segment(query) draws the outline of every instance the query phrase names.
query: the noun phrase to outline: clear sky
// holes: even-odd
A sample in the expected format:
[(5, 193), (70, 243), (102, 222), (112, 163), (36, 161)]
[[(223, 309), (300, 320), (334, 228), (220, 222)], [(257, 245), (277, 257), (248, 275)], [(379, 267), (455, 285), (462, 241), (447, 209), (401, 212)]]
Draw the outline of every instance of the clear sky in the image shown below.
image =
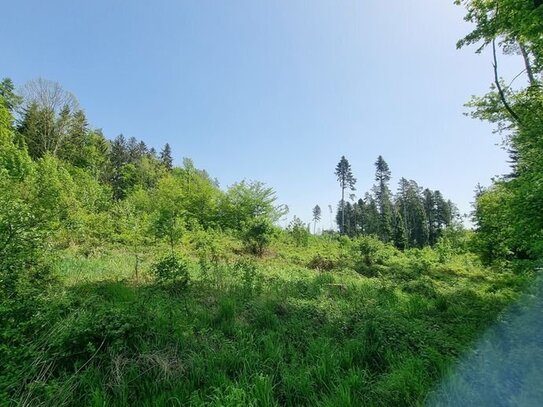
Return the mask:
[[(440, 190), (457, 204), (462, 212), (469, 212), (475, 184), (489, 184), (491, 176), (507, 172), (506, 155), (496, 144), (501, 140), (488, 125), (463, 116), (464, 104), (472, 94), (484, 94), (493, 78), (489, 54), (475, 55), (473, 48), (456, 51), (455, 42), (471, 28), (461, 19), (465, 11), (450, 0), (381, 1), (215, 0), (91, 0), (22, 0), (3, 3), (0, 34), (3, 39), (0, 77), (11, 77), (18, 86), (39, 76), (59, 82), (78, 97), (93, 127), (102, 128), (107, 137), (134, 136), (159, 149), (165, 142), (171, 143), (177, 164), (186, 156), (219, 180), (224, 187), (243, 178), (262, 180), (277, 190), (280, 203), (288, 204), (293, 214), (309, 222), (313, 205), (318, 204), (323, 208), (323, 226), (329, 226), (328, 204), (336, 205), (341, 195), (333, 171), (341, 155), (348, 157), (358, 181), (356, 194), (361, 195), (373, 185), (374, 161), (381, 153), (392, 170), (393, 191), (400, 176), (416, 180), (422, 186)], [(516, 75), (516, 62), (509, 57), (502, 62), (504, 77)]]

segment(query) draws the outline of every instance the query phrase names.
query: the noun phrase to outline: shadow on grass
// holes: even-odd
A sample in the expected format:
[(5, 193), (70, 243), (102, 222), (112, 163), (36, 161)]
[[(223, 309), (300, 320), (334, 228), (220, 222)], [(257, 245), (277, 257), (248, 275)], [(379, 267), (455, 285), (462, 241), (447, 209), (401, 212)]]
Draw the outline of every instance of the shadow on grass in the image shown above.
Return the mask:
[[(24, 400), (31, 405), (126, 405), (299, 406), (419, 405), (423, 402), (430, 388), (441, 379), (453, 360), (476, 340), (482, 329), (493, 321), (505, 303), (492, 295), (461, 288), (444, 293), (436, 292), (427, 280), (411, 287), (411, 292), (403, 292), (392, 282), (363, 278), (340, 284), (331, 273), (316, 274), (312, 277), (264, 280), (251, 274), (218, 286), (208, 281), (194, 280), (186, 291), (174, 292), (166, 288), (126, 281), (104, 281), (73, 284), (40, 305), (27, 325), (6, 333), (7, 368), (0, 378), (10, 385), (1, 393), (20, 405)], [(25, 351), (15, 354), (14, 346)], [(30, 367), (20, 373), (22, 365)], [(438, 390), (437, 395), (447, 394)]]

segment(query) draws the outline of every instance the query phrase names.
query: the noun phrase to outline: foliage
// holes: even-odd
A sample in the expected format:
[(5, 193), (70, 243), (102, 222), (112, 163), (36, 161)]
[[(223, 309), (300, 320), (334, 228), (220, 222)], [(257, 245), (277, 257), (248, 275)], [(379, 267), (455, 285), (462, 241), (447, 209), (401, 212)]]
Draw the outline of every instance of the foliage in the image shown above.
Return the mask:
[(308, 228), (309, 226), (302, 222), (298, 217), (294, 216), (293, 220), (290, 223), (287, 230), (292, 239), (297, 246), (307, 246), (309, 239), (310, 234)]
[(221, 199), (220, 205), (221, 223), (225, 228), (238, 229), (245, 223), (254, 218), (265, 218), (272, 222), (279, 220), (285, 213), (285, 207), (275, 205), (276, 199), (276, 195), (272, 188), (265, 186), (263, 183), (255, 181), (248, 182), (242, 181), (229, 187), (225, 194)]
[(249, 252), (257, 255), (262, 256), (267, 246), (271, 241), (272, 238), (275, 233), (275, 228), (269, 219), (262, 217), (256, 217), (243, 223), (241, 235), (241, 238)]
[[(0, 83), (0, 361), (0, 399), (15, 405), (191, 405), (195, 406), (224, 405), (304, 406), (325, 405), (420, 405), (459, 356), (533, 278), (531, 270), (538, 265), (526, 259), (541, 252), (539, 171), (536, 124), (514, 135), (519, 156), (516, 179), (500, 182), (477, 197), (476, 219), (479, 230), (474, 236), (457, 225), (454, 206), (439, 193), (402, 178), (397, 195), (389, 192), (390, 169), (381, 156), (376, 162), (376, 185), (372, 192), (345, 202), (345, 188), (354, 189), (355, 180), (347, 160), (343, 156), (336, 172), (343, 192), (338, 215), (341, 230), (311, 237), (308, 226), (296, 217), (284, 233), (273, 224), (287, 212), (277, 201), (274, 189), (255, 181), (242, 181), (224, 189), (188, 158), (176, 167), (168, 143), (159, 154), (135, 138), (106, 139), (100, 131), (91, 128), (79, 106), (51, 108), (49, 96), (75, 102), (58, 84), (36, 81), (39, 92), (26, 99), (15, 131), (13, 113), (21, 103), (10, 81)], [(537, 96), (511, 95), (524, 120), (538, 101)], [(482, 265), (473, 248), (489, 263), (506, 257), (499, 273)], [(312, 214), (316, 225), (321, 215), (318, 204)], [(202, 274), (193, 270), (192, 259), (198, 260)], [(155, 260), (169, 246), (170, 254)]]
[(189, 282), (189, 270), (187, 262), (185, 259), (181, 258), (174, 254), (168, 254), (161, 258), (155, 263), (153, 265), (151, 269), (153, 275), (157, 283), (163, 285), (169, 285), (174, 287), (177, 289), (185, 289)]
[(321, 219), (321, 209), (319, 205), (317, 205), (313, 208), (312, 212), (314, 225), (314, 233), (313, 231), (314, 235), (316, 230), (316, 225)]
[(341, 191), (342, 192), (340, 204), (341, 212), (342, 210), (341, 222), (337, 222), (340, 226), (340, 232), (345, 234), (345, 217), (344, 213), (345, 209), (345, 191), (347, 188), (353, 191), (355, 190), (356, 178), (353, 176), (350, 164), (346, 158), (343, 155), (340, 160), (335, 169), (335, 174), (340, 185)]
[(393, 249), (380, 240), (375, 237), (369, 236), (362, 236), (353, 242), (353, 247), (355, 263), (354, 269), (358, 272), (365, 275), (372, 276), (377, 273), (375, 266), (378, 265), (384, 265), (387, 261), (394, 253)]
[(375, 184), (372, 189), (356, 202), (354, 194), (352, 203), (340, 201), (336, 217), (341, 232), (351, 237), (362, 236), (378, 236), (383, 242), (391, 242), (398, 248), (403, 250), (410, 247), (423, 247), (427, 245), (435, 245), (444, 230), (453, 225), (458, 226), (458, 215), (455, 205), (449, 200), (445, 200), (440, 191), (435, 191), (421, 188), (414, 180), (400, 179), (397, 193), (393, 195), (389, 187), (391, 172), (388, 165), (381, 155), (375, 163), (376, 169)]
[[(80, 267), (87, 269), (87, 276), (77, 283), (66, 284), (59, 290), (0, 307), (0, 321), (3, 337), (0, 353), (4, 367), (0, 373), (0, 397), (15, 401), (31, 400), (32, 404), (59, 405), (168, 405), (172, 397), (186, 405), (251, 405), (398, 405), (408, 400), (411, 405), (422, 404), (431, 390), (455, 364), (456, 358), (465, 351), (485, 328), (493, 323), (505, 305), (518, 295), (526, 277), (508, 272), (496, 273), (476, 265), (467, 267), (463, 255), (454, 254), (445, 264), (439, 264), (432, 249), (412, 249), (403, 253), (375, 238), (362, 238), (354, 242), (342, 236), (342, 245), (353, 247), (352, 260), (363, 260), (361, 248), (372, 247), (370, 259), (380, 278), (361, 278), (350, 269), (324, 273), (269, 258), (236, 261), (220, 290), (203, 279), (191, 279), (191, 290), (183, 290), (181, 302), (177, 290), (155, 290), (152, 286), (119, 280), (119, 275), (130, 275), (129, 252), (115, 251), (99, 259), (79, 258), (76, 266), (74, 254), (64, 253), (58, 262), (67, 266), (63, 278), (68, 278)], [(328, 250), (322, 259), (340, 254), (339, 243), (319, 237), (311, 240), (307, 247), (276, 246), (283, 258), (292, 250), (301, 254)], [(180, 270), (188, 271), (188, 262), (168, 255), (149, 269), (153, 274), (158, 265), (165, 276), (161, 287), (171, 288), (171, 278)]]
[[(458, 42), (459, 47), (479, 43), (478, 52), (491, 44), (493, 57), (494, 82), (486, 95), (474, 97), (469, 104), (472, 117), (494, 123), (497, 131), (505, 136), (504, 141), (511, 158), (512, 172), (496, 182), (492, 187), (479, 193), (474, 217), (478, 228), (476, 244), (486, 262), (499, 262), (513, 258), (538, 258), (543, 252), (543, 218), (539, 209), (543, 196), (543, 191), (541, 187), (543, 154), (543, 123), (541, 118), (543, 110), (542, 78), (543, 44), (541, 37), (543, 7), (538, 2), (511, 0), (496, 0), (490, 1), (460, 0), (455, 2), (466, 7), (466, 20), (474, 23), (474, 29)], [(507, 81), (500, 77), (498, 56), (499, 50), (506, 54), (516, 54), (521, 57), (525, 68), (518, 76), (525, 74), (527, 87), (506, 85)]]

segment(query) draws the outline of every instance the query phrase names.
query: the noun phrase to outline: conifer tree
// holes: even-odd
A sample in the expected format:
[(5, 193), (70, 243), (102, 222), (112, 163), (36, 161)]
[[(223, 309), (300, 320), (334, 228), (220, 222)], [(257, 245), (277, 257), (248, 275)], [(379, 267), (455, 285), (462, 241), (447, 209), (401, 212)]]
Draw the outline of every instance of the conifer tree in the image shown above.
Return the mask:
[(169, 143), (166, 143), (161, 151), (159, 156), (161, 164), (169, 171), (173, 169), (173, 164), (172, 151), (170, 146)]
[(366, 193), (365, 196), (366, 221), (366, 235), (373, 235), (378, 236), (379, 230), (379, 211), (376, 202), (374, 198), (370, 193)]
[(405, 228), (405, 224), (401, 212), (398, 210), (394, 210), (393, 234), (393, 240), (394, 244), (398, 249), (402, 250), (407, 247), (407, 236)]
[(350, 164), (346, 158), (343, 155), (336, 167), (335, 174), (340, 185), (342, 193), (340, 204), (341, 210), (341, 225), (340, 230), (343, 234), (345, 230), (345, 190), (348, 188), (353, 191), (355, 190), (356, 179), (353, 176)]
[(374, 187), (374, 191), (379, 211), (379, 237), (386, 242), (390, 241), (392, 236), (393, 216), (393, 210), (391, 198), (392, 195), (390, 191), (388, 183), (389, 183), (391, 177), (391, 173), (387, 163), (385, 161), (380, 155), (375, 163), (376, 170), (375, 179), (377, 183)]
[(314, 230), (314, 235), (316, 231), (316, 226), (317, 222), (319, 222), (321, 218), (321, 209), (319, 205), (318, 204), (313, 208), (313, 212)]

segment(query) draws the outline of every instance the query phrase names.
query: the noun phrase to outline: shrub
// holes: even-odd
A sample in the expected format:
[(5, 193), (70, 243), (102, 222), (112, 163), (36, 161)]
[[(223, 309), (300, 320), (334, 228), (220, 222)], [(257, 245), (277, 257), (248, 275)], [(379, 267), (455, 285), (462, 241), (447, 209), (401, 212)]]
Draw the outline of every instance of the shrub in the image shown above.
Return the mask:
[(330, 271), (336, 268), (336, 264), (337, 262), (333, 259), (321, 256), (320, 254), (316, 254), (309, 262), (307, 266), (308, 268), (318, 270), (326, 271)]
[(171, 285), (178, 289), (184, 289), (188, 286), (189, 280), (189, 268), (187, 262), (183, 259), (173, 254), (169, 254), (158, 260), (152, 267), (152, 272), (158, 284), (163, 285)]
[(269, 219), (262, 217), (256, 217), (244, 223), (241, 237), (247, 249), (252, 253), (260, 256), (263, 254), (266, 247), (270, 243), (275, 231), (273, 225)]
[(294, 242), (296, 246), (302, 247), (306, 247), (308, 244), (310, 232), (308, 230), (308, 226), (302, 222), (296, 215), (289, 225), (287, 229)]
[(355, 262), (354, 267), (356, 271), (361, 272), (361, 270), (366, 270), (370, 267), (377, 265), (385, 265), (388, 261), (395, 253), (395, 249), (391, 246), (384, 243), (375, 237), (369, 236), (363, 236), (354, 241), (353, 249), (353, 255)]

